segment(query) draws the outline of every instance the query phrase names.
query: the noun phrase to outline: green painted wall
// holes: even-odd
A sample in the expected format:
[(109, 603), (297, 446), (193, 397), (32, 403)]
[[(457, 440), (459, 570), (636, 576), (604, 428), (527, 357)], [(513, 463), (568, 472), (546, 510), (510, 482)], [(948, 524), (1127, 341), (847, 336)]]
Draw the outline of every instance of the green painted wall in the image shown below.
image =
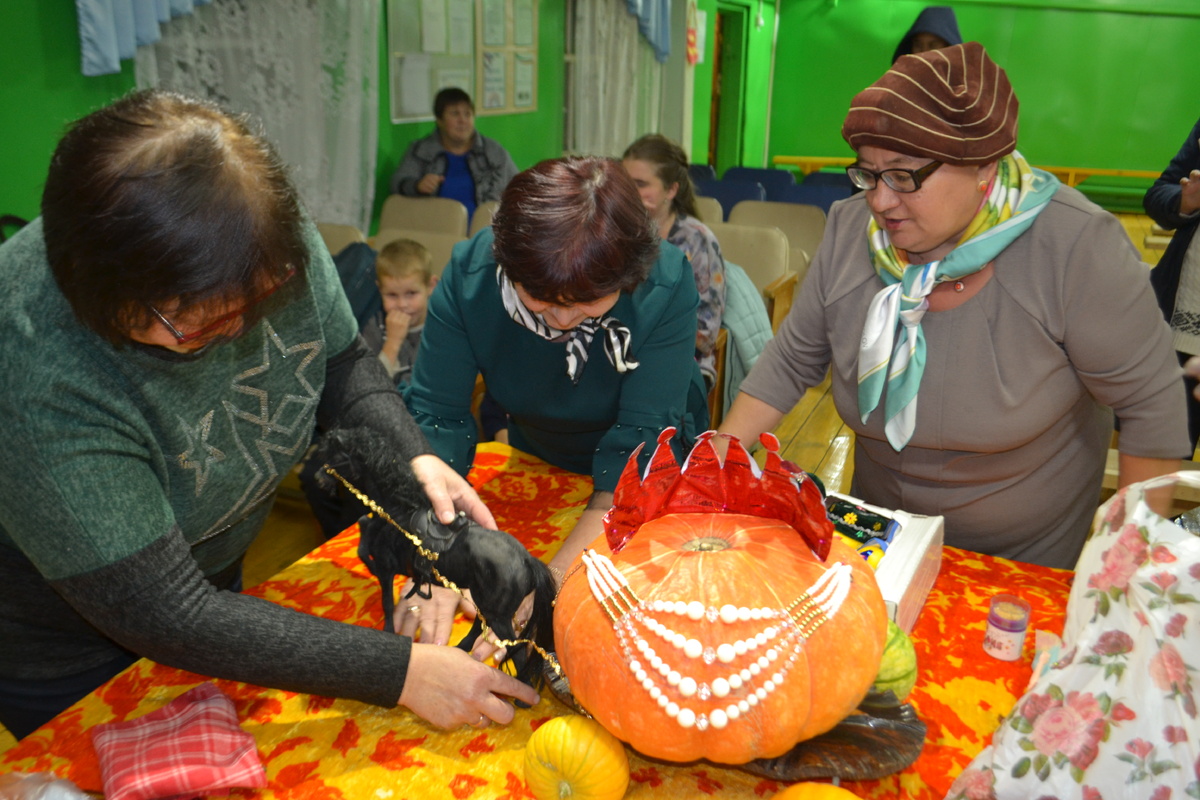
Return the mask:
[(121, 74), (88, 79), (80, 73), (80, 54), (74, 3), (54, 2), (3, 2), (5, 45), (0, 51), (0, 143), (4, 156), (0, 168), (0, 214), (14, 214), (30, 219), (39, 213), (40, 197), (53, 148), (69, 122), (105, 104), (134, 86), (132, 65), (127, 65)]
[[(1176, 0), (962, 0), (940, 3), (954, 7), (964, 38), (980, 41), (1007, 72), (1020, 101), (1019, 149), (1035, 164), (1159, 171), (1165, 167), (1200, 114), (1192, 72), (1200, 29), (1200, 2)], [(896, 43), (927, 3), (914, 0), (781, 0), (780, 50), (777, 56), (770, 143), (771, 155), (852, 156), (839, 135), (851, 97), (885, 72)]]
[[(67, 124), (134, 88), (133, 63), (126, 63), (120, 75), (86, 78), (80, 72), (79, 42), (74, 4), (60, 1), (3, 0), (6, 45), (0, 51), (0, 139), (5, 159), (0, 170), (0, 214), (36, 217), (52, 150)], [(521, 169), (541, 160), (563, 154), (563, 69), (564, 14), (562, 0), (539, 0), (538, 111), (530, 113), (479, 118), (479, 130), (504, 143)], [(392, 125), (388, 119), (387, 98), (381, 91), (376, 218), (389, 180), (409, 142), (432, 130), (432, 123)], [(380, 89), (387, 87), (385, 38), (381, 30), (380, 44), (381, 62)]]
[[(769, 89), (776, 7), (774, 0), (765, 0), (761, 4), (763, 24), (760, 28), (755, 22), (761, 5), (758, 0), (720, 0), (720, 4), (744, 8), (747, 12), (746, 38), (744, 44), (746, 52), (746, 68), (744, 78), (745, 115), (743, 124), (741, 153), (735, 164), (747, 166), (765, 166), (767, 162), (766, 142)], [(706, 162), (709, 144), (712, 95), (714, 37), (718, 0), (698, 0), (697, 7), (707, 13), (704, 61), (695, 65), (693, 102), (692, 161)], [(734, 163), (718, 163), (718, 174)]]

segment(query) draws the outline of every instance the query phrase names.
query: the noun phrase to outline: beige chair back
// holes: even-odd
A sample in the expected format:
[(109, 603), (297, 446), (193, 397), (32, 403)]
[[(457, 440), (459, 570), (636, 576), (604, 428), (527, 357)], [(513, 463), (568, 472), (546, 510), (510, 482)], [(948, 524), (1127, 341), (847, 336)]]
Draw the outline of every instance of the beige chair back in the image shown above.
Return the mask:
[(788, 272), (789, 246), (787, 238), (779, 229), (729, 223), (706, 223), (718, 240), (724, 257), (742, 267), (760, 291)]
[(804, 251), (810, 256), (816, 253), (826, 225), (826, 213), (818, 206), (794, 203), (746, 200), (739, 203), (731, 210), (729, 222), (734, 224), (753, 225), (778, 228), (787, 236), (790, 246)]
[(742, 267), (763, 296), (772, 327), (775, 332), (790, 309), (798, 280), (797, 274), (788, 268), (791, 250), (786, 236), (778, 228), (724, 223), (709, 223), (709, 227), (717, 238), (724, 258)]
[(440, 276), (450, 259), (454, 245), (465, 240), (464, 236), (444, 233), (407, 229), (381, 229), (375, 237), (374, 247), (380, 251), (386, 244), (397, 239), (406, 238), (414, 240), (422, 244), (430, 251), (433, 276)]
[(379, 230), (421, 230), (455, 235), (461, 238), (467, 235), (467, 209), (461, 202), (450, 198), (432, 197), (409, 197), (401, 195), (390, 195), (385, 201), (381, 212)]
[(486, 201), (477, 206), (471, 221), (468, 237), (472, 237), (479, 232), (482, 228), (490, 226), (496, 210), (499, 206), (498, 201)]
[(317, 228), (325, 243), (331, 255), (335, 255), (339, 253), (347, 246), (352, 243), (366, 241), (363, 233), (355, 226), (333, 223), (317, 223)]
[(695, 199), (698, 213), (702, 222), (707, 225), (715, 223), (720, 223), (724, 221), (724, 213), (721, 204), (716, 198), (696, 195)]

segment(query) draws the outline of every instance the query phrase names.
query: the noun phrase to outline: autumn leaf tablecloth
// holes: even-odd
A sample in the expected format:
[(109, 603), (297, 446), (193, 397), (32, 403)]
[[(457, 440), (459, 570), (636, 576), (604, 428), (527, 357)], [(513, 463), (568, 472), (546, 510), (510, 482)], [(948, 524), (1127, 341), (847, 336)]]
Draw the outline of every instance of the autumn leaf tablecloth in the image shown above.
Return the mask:
[[(385, 709), (350, 701), (285, 692), (229, 681), (216, 682), (235, 702), (243, 729), (254, 735), (269, 781), (265, 789), (232, 791), (231, 797), (261, 800), (325, 800), (371, 798), (390, 800), (513, 800), (532, 797), (523, 780), (523, 750), (532, 731), (549, 718), (570, 712), (545, 690), (538, 706), (518, 711), (511, 726), (440, 732), (404, 709)], [(910, 700), (929, 729), (921, 757), (905, 771), (880, 781), (849, 783), (845, 786), (864, 798), (941, 799), (954, 778), (989, 741), (992, 732), (1025, 688), (1030, 674), (1032, 636), (1027, 637), (1025, 657), (1012, 663), (994, 660), (981, 650), (989, 597), (1001, 591), (1020, 595), (1032, 604), (1032, 627), (1061, 633), (1072, 573), (945, 548), (940, 574), (913, 631), (920, 675)], [(207, 678), (143, 659), (0, 756), (0, 771), (53, 772), (89, 791), (100, 792), (102, 782), (88, 730), (99, 723), (132, 718), (155, 710)], [(480, 446), (471, 477), (501, 526), (521, 539), (534, 555), (548, 560), (577, 519), (591, 492), (590, 481), (498, 444)], [(357, 530), (346, 531), (249, 593), (320, 616), (378, 628), (382, 620), (377, 584), (356, 556)], [(784, 785), (734, 769), (705, 763), (673, 765), (631, 756), (630, 798), (761, 798), (771, 796)]]

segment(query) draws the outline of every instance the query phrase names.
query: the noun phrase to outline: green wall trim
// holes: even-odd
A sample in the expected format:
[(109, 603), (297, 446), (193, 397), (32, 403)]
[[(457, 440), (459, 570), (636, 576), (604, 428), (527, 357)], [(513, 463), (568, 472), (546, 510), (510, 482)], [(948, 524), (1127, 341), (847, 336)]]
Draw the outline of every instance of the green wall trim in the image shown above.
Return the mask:
[(1036, 9), (1115, 13), (1143, 15), (1157, 15), (1195, 17), (1200, 17), (1200, 4), (1195, 0), (959, 0), (959, 4), (967, 4), (1022, 7)]

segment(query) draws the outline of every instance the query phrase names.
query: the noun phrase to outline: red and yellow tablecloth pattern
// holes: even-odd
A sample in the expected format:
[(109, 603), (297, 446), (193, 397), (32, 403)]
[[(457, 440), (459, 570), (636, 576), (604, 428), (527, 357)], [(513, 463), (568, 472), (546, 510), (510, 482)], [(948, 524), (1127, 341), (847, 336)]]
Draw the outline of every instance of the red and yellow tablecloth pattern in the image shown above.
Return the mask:
[[(543, 700), (532, 709), (520, 710), (507, 728), (437, 730), (404, 709), (384, 709), (350, 701), (291, 693), (228, 681), (216, 682), (234, 700), (244, 728), (256, 738), (269, 783), (262, 790), (234, 790), (232, 797), (290, 800), (381, 798), (388, 800), (514, 800), (533, 797), (523, 781), (523, 750), (531, 732), (547, 719), (570, 712), (543, 690)], [(1032, 636), (1027, 639), (1025, 659), (1010, 663), (991, 659), (981, 648), (989, 597), (1000, 591), (1015, 593), (1032, 603), (1032, 626), (1060, 633), (1072, 574), (946, 548), (940, 574), (913, 633), (920, 666), (919, 682), (909, 699), (929, 729), (920, 759), (903, 772), (880, 781), (845, 784), (863, 798), (942, 798), (956, 774), (985, 746), (1002, 716), (1011, 708), (1029, 680)], [(154, 710), (206, 679), (201, 676), (142, 660), (0, 756), (0, 771), (55, 772), (89, 791), (101, 791), (101, 782), (88, 731), (98, 723), (132, 718)], [(471, 477), (500, 523), (539, 557), (548, 558), (581, 512), (591, 490), (590, 482), (500, 445), (481, 445)], [(250, 593), (305, 612), (362, 625), (382, 624), (377, 585), (356, 556), (357, 534), (352, 530), (340, 535)], [(703, 763), (675, 765), (649, 761), (632, 754), (629, 798), (768, 798), (784, 785), (729, 768)]]

